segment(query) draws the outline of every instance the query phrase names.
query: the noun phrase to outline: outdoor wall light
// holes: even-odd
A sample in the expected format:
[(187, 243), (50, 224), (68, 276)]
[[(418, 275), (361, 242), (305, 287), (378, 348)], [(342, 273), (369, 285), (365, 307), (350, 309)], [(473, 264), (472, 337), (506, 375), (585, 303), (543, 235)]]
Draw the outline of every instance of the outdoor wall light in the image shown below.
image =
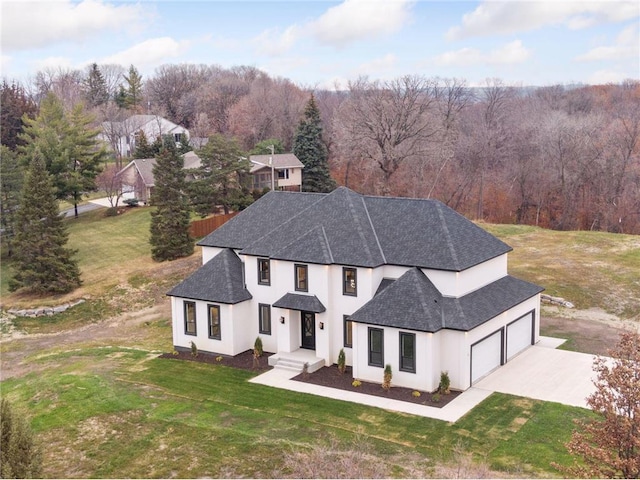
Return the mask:
[(285, 323), (285, 317), (281, 316), (280, 319), (280, 323), (283, 324)]
[(319, 327), (322, 331), (324, 328), (324, 322), (319, 322)]

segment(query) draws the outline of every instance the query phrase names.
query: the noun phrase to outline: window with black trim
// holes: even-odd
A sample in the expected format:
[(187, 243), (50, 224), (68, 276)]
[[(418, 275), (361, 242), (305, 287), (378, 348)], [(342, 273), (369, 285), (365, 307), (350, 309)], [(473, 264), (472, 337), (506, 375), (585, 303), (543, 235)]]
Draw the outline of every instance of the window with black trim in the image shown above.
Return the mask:
[(415, 373), (416, 369), (415, 350), (416, 338), (415, 334), (403, 332), (400, 332), (399, 336), (400, 342), (400, 359), (399, 370), (407, 372)]
[(281, 169), (283, 170), (278, 170), (278, 178), (281, 179), (289, 179), (289, 169)]
[(344, 347), (348, 347), (351, 348), (353, 344), (353, 322), (350, 320), (348, 315), (343, 315), (344, 335)]
[(196, 306), (195, 302), (189, 301), (184, 301), (184, 314), (185, 334), (190, 335), (197, 335), (196, 318)]
[(384, 340), (384, 331), (381, 329), (368, 327), (368, 362), (370, 366), (384, 367), (384, 350), (383, 346)]
[(299, 291), (308, 292), (308, 265), (294, 264), (295, 274), (295, 290)]
[(259, 304), (259, 333), (264, 334), (271, 335), (271, 306), (268, 304)]
[(347, 267), (343, 267), (343, 295), (357, 296), (357, 269)]
[(220, 340), (221, 338), (220, 310), (220, 306), (216, 305), (208, 305), (208, 334), (209, 338), (214, 339)]
[(270, 260), (267, 258), (258, 258), (258, 284), (263, 285), (270, 285)]

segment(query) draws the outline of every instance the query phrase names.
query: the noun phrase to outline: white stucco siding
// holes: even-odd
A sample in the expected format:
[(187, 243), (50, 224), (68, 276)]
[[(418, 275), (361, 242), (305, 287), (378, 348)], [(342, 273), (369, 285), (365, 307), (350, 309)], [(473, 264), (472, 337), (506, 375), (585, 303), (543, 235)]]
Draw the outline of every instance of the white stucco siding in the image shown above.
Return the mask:
[(202, 256), (203, 260), (202, 264), (204, 265), (205, 264), (223, 250), (222, 248), (206, 246), (202, 246)]
[[(227, 355), (236, 355), (245, 351), (253, 346), (252, 341), (249, 345), (246, 336), (241, 333), (246, 329), (244, 323), (244, 312), (245, 308), (244, 304), (232, 305), (221, 304), (210, 302), (196, 301), (172, 296), (173, 324), (173, 343), (175, 347), (191, 348), (191, 342), (195, 343), (199, 351)], [(220, 339), (209, 338), (208, 323), (208, 305), (217, 305), (220, 310)], [(184, 316), (185, 308), (185, 302), (194, 302), (196, 310), (196, 335), (186, 333)]]
[[(433, 374), (435, 357), (434, 352), (438, 347), (434, 345), (434, 335), (423, 332), (418, 332), (388, 327), (384, 327), (362, 324), (354, 324), (354, 354), (353, 377), (361, 380), (376, 383), (383, 383), (384, 366), (391, 365), (392, 371), (392, 386), (401, 386), (418, 390), (431, 392), (437, 388), (439, 375), (437, 381)], [(400, 371), (400, 336), (401, 332), (415, 335), (415, 372)], [(369, 347), (368, 343), (369, 333), (369, 328), (383, 329), (383, 367), (369, 365)]]
[(460, 272), (454, 272), (438, 270), (422, 269), (423, 273), (428, 277), (440, 292), (443, 296), (456, 297), (460, 297), (485, 286), (507, 275), (507, 254), (503, 254), (495, 258)]

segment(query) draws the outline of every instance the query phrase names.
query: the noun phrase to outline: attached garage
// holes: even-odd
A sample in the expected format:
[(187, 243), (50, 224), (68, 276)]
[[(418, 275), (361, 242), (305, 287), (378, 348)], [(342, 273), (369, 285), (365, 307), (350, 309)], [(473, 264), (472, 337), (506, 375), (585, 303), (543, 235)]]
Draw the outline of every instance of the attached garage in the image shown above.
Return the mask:
[(471, 346), (471, 385), (503, 364), (503, 345), (504, 327), (482, 339)]
[(507, 325), (506, 343), (507, 361), (511, 359), (529, 346), (533, 344), (534, 334), (534, 311), (531, 311)]

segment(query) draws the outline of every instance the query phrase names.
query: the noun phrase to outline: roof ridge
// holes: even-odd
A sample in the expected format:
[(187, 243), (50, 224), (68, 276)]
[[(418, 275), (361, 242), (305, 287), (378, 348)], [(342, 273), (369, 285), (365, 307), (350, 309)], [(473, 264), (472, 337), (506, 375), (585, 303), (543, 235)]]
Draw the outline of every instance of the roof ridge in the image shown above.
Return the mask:
[(383, 264), (387, 264), (386, 256), (382, 247), (379, 240), (376, 229), (370, 216), (368, 208), (366, 204), (365, 199), (363, 195), (361, 195), (361, 200), (368, 220), (374, 235), (375, 240), (383, 260)]
[(442, 205), (439, 201), (436, 205), (436, 209), (438, 213), (446, 240), (446, 244), (452, 256), (453, 262), (455, 266), (458, 271), (460, 270), (460, 263), (452, 241), (451, 239), (451, 235), (449, 231), (448, 226), (444, 217), (444, 213), (441, 207)]
[[(351, 194), (359, 196), (361, 201), (362, 201), (362, 195), (349, 189), (346, 187), (340, 187), (333, 192), (343, 192), (346, 197), (349, 213), (356, 227), (356, 230), (358, 235), (362, 241), (361, 243), (364, 249), (370, 264), (374, 263), (373, 260), (373, 255), (368, 245), (359, 216), (355, 213), (355, 206)], [(369, 217), (368, 213), (366, 209), (366, 205), (363, 201), (362, 203), (363, 207), (367, 213), (367, 217)]]
[(326, 231), (323, 225), (320, 225), (322, 236), (323, 236), (330, 262), (332, 264), (334, 263), (334, 259), (333, 254), (331, 250), (331, 246), (330, 246), (328, 238), (326, 234)]
[[(229, 253), (230, 252), (233, 254), (232, 250), (226, 247), (221, 253), (225, 255), (221, 258), (222, 262), (225, 278), (231, 278), (229, 260), (230, 260)], [(226, 291), (227, 295), (232, 296), (233, 292), (233, 287), (232, 282), (225, 282)]]

